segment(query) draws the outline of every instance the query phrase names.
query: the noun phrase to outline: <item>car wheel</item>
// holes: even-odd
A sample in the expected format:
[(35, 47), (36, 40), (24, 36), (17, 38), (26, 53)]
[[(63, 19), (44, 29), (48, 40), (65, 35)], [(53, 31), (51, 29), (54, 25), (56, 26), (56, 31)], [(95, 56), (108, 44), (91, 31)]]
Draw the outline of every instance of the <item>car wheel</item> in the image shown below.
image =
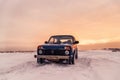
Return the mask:
[(75, 64), (75, 54), (72, 58), (71, 63), (74, 64)]
[(78, 53), (76, 51), (75, 59), (78, 59)]
[(71, 56), (70, 59), (68, 61), (69, 64), (75, 64), (75, 58), (74, 54), (72, 58)]
[(68, 64), (71, 64), (71, 59), (68, 59)]
[(37, 63), (40, 64), (44, 63), (44, 59), (40, 58), (39, 60), (37, 57)]

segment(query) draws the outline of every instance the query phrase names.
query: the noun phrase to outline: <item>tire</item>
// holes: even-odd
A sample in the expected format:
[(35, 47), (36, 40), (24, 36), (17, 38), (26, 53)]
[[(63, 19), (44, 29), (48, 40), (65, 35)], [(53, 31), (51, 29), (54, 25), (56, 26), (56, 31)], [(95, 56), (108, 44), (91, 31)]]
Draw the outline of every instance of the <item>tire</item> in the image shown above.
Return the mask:
[(71, 63), (74, 64), (75, 64), (75, 55), (74, 55), (71, 60)]
[(44, 59), (40, 58), (39, 60), (37, 57), (37, 63), (39, 64), (43, 64), (44, 63)]
[(70, 57), (68, 61), (69, 64), (75, 64), (75, 55), (72, 56), (74, 57)]
[(68, 64), (71, 64), (71, 59), (68, 59)]
[(75, 59), (78, 59), (78, 53), (76, 51)]

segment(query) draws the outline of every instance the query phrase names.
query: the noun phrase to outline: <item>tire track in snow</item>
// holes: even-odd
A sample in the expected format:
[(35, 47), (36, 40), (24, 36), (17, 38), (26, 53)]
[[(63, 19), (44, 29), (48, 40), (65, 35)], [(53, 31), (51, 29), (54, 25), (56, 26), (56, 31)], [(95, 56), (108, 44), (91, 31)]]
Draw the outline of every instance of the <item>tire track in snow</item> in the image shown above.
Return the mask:
[(37, 66), (34, 61), (29, 61), (22, 64), (19, 64), (19, 65), (8, 68), (9, 69), (0, 70), (0, 75), (8, 74), (14, 72), (24, 72), (28, 69), (33, 69), (31, 68), (37, 67)]

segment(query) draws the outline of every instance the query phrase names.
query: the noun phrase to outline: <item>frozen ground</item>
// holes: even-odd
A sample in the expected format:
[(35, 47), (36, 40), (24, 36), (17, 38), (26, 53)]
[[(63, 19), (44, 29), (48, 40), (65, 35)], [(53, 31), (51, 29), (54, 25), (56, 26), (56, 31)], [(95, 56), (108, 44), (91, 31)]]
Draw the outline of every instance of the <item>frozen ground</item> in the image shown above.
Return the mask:
[(79, 59), (77, 60), (75, 65), (71, 65), (63, 64), (53, 63), (42, 65), (40, 65), (36, 64), (36, 59), (33, 58), (33, 56), (35, 53), (26, 54), (22, 53), (23, 54), (17, 53), (0, 53), (0, 80), (120, 80), (120, 52), (115, 52), (99, 50), (93, 50), (89, 51), (79, 52)]

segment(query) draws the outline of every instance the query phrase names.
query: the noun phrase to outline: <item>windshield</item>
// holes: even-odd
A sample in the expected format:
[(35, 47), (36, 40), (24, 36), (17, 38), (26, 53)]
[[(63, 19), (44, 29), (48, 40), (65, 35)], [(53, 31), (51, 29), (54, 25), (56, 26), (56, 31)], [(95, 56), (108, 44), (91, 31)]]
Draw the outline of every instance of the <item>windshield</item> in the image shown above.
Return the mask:
[(48, 43), (53, 44), (72, 44), (73, 42), (73, 37), (68, 37), (66, 36), (62, 37), (56, 36), (54, 36), (50, 38), (48, 42)]

